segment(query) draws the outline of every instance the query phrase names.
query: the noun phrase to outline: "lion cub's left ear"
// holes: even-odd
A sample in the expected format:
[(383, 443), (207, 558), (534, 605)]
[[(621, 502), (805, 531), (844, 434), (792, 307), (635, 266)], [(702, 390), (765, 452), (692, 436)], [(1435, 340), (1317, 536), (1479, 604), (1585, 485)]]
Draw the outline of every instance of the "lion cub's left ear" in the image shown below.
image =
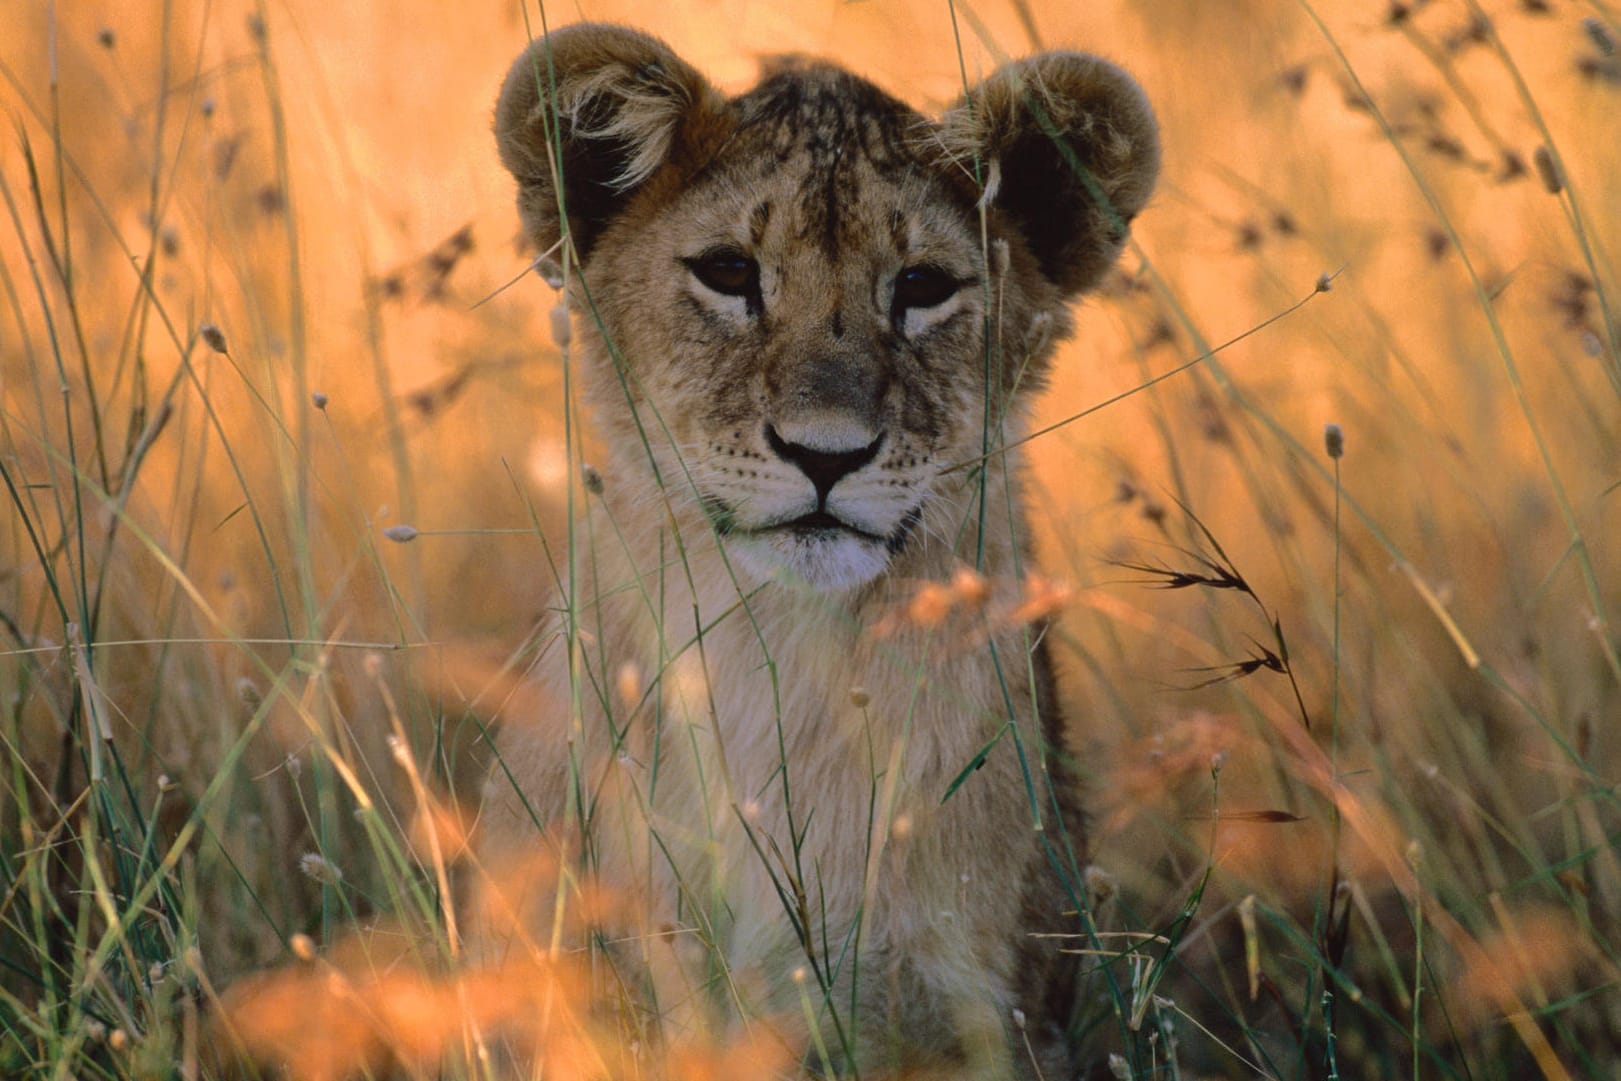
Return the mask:
[(1118, 257), (1129, 223), (1148, 201), (1159, 171), (1160, 155), (1157, 121), (1139, 85), (1121, 69), (1093, 55), (1054, 51), (1002, 66), (942, 117), (940, 132), (949, 156), (962, 167), (979, 158), (992, 206), (1012, 220), (1046, 277), (1072, 296), (1095, 286)]
[(600, 235), (624, 210), (634, 193), (671, 162), (704, 141), (700, 133), (724, 111), (724, 100), (698, 72), (657, 39), (625, 27), (585, 22), (560, 29), (532, 44), (514, 63), (499, 95), (494, 124), (501, 160), (518, 181), (518, 208), (531, 243), (545, 253), (568, 231), (583, 261)]

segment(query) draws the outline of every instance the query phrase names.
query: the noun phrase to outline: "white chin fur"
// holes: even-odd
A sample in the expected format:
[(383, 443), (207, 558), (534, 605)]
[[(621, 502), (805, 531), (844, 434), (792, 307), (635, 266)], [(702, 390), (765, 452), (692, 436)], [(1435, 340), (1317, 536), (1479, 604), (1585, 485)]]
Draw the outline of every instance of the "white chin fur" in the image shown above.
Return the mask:
[(728, 549), (741, 567), (751, 574), (764, 578), (777, 577), (821, 591), (833, 591), (861, 586), (882, 574), (889, 566), (889, 555), (883, 543), (846, 533), (817, 532), (807, 536), (787, 531), (774, 531), (766, 534), (747, 534), (728, 538)]

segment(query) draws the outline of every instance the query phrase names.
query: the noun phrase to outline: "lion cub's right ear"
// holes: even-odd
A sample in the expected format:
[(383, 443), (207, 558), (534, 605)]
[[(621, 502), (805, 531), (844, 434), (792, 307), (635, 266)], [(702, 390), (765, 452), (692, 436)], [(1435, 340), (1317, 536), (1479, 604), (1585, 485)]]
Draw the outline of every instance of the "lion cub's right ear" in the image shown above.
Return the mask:
[(673, 158), (699, 144), (703, 123), (720, 116), (725, 100), (691, 67), (659, 40), (627, 28), (590, 23), (565, 27), (535, 42), (514, 62), (498, 98), (494, 128), (502, 161), (519, 182), (518, 206), (527, 237), (544, 253), (561, 238), (564, 211), (575, 250), (583, 260), (602, 231), (633, 194)]
[(1003, 65), (942, 117), (938, 137), (950, 156), (963, 169), (978, 160), (995, 169), (985, 198), (1017, 228), (1048, 279), (1072, 296), (1095, 287), (1119, 255), (1129, 223), (1148, 201), (1160, 169), (1160, 149), (1156, 119), (1141, 88), (1126, 72), (1098, 57), (1076, 52), (1049, 52)]

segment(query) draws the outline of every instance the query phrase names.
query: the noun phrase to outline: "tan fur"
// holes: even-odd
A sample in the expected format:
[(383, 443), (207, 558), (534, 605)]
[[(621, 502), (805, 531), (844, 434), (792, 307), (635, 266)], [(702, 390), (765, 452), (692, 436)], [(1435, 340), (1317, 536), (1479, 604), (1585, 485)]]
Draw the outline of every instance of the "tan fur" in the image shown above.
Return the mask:
[[(584, 835), (584, 861), (632, 899), (631, 913), (607, 934), (618, 975), (665, 1038), (753, 1019), (774, 1023), (814, 1067), (802, 997), (839, 1068), (941, 1067), (968, 1078), (1027, 1075), (1031, 1061), (1013, 1021), (1021, 1017), (1045, 1077), (1070, 1076), (1076, 1061), (1065, 1035), (1074, 965), (1034, 932), (1070, 932), (1085, 839), (1059, 737), (1041, 629), (1009, 616), (1026, 596), (1018, 454), (997, 450), (1023, 432), (1024, 404), (1070, 324), (1067, 302), (1102, 276), (1151, 189), (1158, 162), (1154, 121), (1138, 89), (1119, 69), (1082, 54), (1049, 54), (1000, 70), (936, 123), (838, 69), (795, 60), (772, 68), (756, 91), (728, 101), (657, 40), (617, 27), (574, 26), (534, 45), (512, 68), (497, 108), (496, 131), (531, 241), (547, 252), (567, 233), (581, 272), (569, 285), (588, 397), (610, 457), (579, 537), (572, 604), (534, 670), (554, 706), (543, 716), (505, 717), (486, 801), (483, 858), (491, 868), (562, 835)], [(946, 800), (949, 785), (994, 741), (981, 766)], [(927, 585), (942, 613), (917, 600)]]

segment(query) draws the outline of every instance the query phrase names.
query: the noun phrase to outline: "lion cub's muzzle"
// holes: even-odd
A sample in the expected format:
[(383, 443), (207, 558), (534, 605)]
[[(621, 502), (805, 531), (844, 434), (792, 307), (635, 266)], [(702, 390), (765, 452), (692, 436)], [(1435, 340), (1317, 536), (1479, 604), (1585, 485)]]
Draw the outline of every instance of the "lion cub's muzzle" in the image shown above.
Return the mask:
[(920, 494), (910, 482), (898, 480), (885, 462), (894, 458), (889, 430), (824, 414), (807, 423), (804, 416), (767, 420), (759, 430), (755, 464), (728, 484), (710, 484), (701, 494), (703, 507), (732, 552), (762, 574), (786, 571), (805, 583), (822, 588), (857, 585), (876, 576), (903, 549), (921, 520)]
[(828, 495), (835, 484), (846, 476), (864, 467), (875, 459), (884, 439), (884, 432), (880, 433), (866, 445), (847, 449), (823, 449), (783, 439), (775, 425), (768, 423), (764, 429), (770, 449), (781, 458), (797, 467), (812, 483), (816, 491), (818, 512), (825, 512)]

